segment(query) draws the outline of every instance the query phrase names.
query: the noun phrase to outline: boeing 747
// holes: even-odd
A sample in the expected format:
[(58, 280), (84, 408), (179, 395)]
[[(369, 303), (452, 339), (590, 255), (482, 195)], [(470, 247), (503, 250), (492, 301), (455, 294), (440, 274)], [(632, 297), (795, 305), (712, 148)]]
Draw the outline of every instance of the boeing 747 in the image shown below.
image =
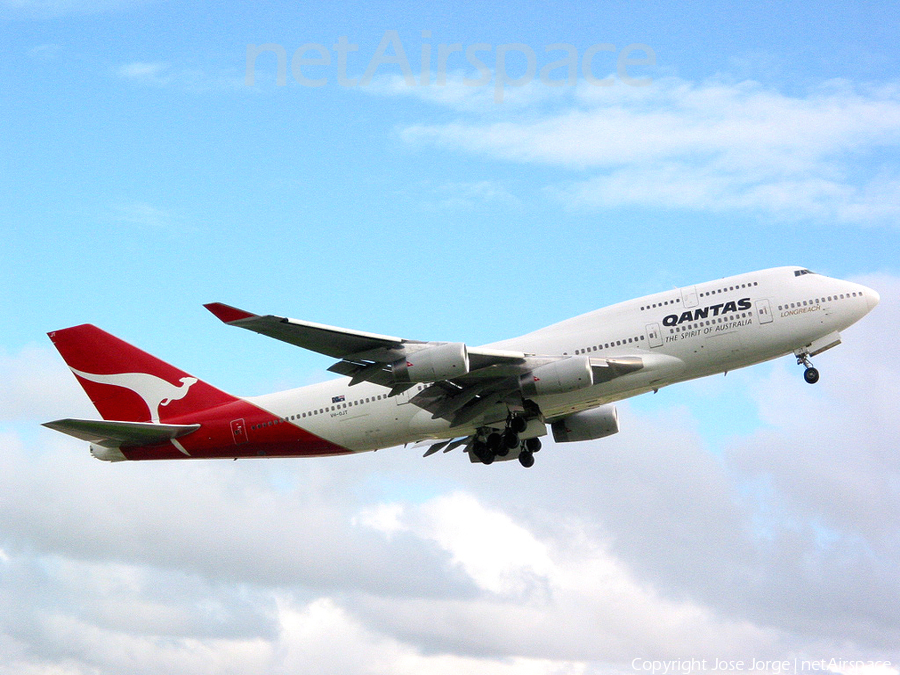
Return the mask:
[(282, 392), (246, 398), (230, 395), (87, 323), (48, 334), (103, 419), (61, 419), (44, 425), (89, 442), (92, 456), (109, 461), (165, 459), (320, 456), (348, 454), (413, 443), (426, 447), (425, 455), (462, 449), (474, 464), (516, 459), (529, 468), (549, 429), (556, 443), (600, 439), (620, 430), (615, 402), (680, 382), (732, 370), (793, 354), (811, 385), (820, 378), (810, 358), (841, 343), (841, 332), (871, 311), (879, 302), (879, 293), (862, 285), (820, 275), (800, 267), (779, 267), (671, 290), (609, 306), (512, 339), (475, 348), (459, 342), (430, 342), (350, 330), (272, 315), (259, 315), (216, 302), (205, 306), (224, 323), (259, 333), (337, 360), (329, 369), (343, 378)]

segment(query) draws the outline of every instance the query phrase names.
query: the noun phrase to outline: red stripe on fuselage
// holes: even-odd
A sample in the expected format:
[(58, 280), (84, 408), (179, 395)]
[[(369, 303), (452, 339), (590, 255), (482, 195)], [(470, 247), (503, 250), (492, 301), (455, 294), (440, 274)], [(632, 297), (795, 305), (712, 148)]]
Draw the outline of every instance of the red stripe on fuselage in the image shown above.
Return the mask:
[[(200, 429), (175, 441), (147, 446), (122, 446), (121, 451), (128, 460), (207, 458), (326, 456), (348, 454), (352, 451), (311, 433), (291, 421), (287, 421), (243, 400), (236, 400), (227, 404), (167, 421), (173, 424), (201, 424)], [(178, 448), (176, 443), (184, 448), (187, 455)]]

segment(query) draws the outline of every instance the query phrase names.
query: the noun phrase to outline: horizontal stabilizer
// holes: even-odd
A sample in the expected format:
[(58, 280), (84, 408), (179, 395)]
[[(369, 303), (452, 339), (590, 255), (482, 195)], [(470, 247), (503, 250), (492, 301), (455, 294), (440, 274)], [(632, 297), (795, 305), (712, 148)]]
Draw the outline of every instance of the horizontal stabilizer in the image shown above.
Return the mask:
[(79, 439), (107, 447), (118, 447), (124, 445), (150, 445), (182, 437), (200, 428), (199, 424), (186, 425), (160, 424), (138, 422), (71, 419), (64, 419), (45, 423), (43, 426), (65, 433)]

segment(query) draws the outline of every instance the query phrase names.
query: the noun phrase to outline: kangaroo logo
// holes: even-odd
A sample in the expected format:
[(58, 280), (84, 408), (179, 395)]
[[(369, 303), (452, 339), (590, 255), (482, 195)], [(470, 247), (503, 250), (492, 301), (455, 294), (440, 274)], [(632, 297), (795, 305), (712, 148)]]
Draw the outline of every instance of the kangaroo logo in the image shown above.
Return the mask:
[(145, 373), (93, 374), (70, 368), (76, 375), (93, 382), (121, 387), (131, 390), (141, 397), (147, 405), (153, 423), (159, 423), (159, 408), (186, 396), (191, 386), (198, 382), (198, 378), (190, 377), (180, 377), (181, 386), (176, 386), (157, 376)]

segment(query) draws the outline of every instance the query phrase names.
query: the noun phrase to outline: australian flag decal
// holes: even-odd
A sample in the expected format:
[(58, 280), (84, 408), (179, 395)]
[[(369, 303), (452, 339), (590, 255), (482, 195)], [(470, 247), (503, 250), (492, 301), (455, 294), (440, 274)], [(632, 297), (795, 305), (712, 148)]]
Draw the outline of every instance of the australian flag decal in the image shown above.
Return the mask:
[(333, 396), (332, 399), (332, 404), (344, 402), (345, 401), (345, 397), (344, 395), (341, 395), (337, 396)]

